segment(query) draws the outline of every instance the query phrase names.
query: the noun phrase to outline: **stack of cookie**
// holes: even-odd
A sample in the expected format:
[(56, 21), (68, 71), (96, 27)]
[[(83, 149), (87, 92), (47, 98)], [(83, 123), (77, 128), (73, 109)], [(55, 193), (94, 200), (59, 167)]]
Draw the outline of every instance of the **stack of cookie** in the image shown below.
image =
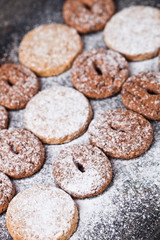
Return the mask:
[[(160, 10), (150, 7), (138, 6), (125, 9), (113, 16), (116, 9), (112, 0), (66, 0), (63, 9), (63, 16), (66, 24), (50, 24), (37, 27), (26, 34), (22, 40), (19, 49), (19, 60), (21, 64), (3, 64), (0, 69), (0, 110), (0, 171), (0, 188), (3, 194), (0, 195), (0, 214), (7, 209), (7, 227), (13, 239), (67, 239), (76, 231), (78, 220), (78, 210), (74, 201), (69, 195), (75, 198), (81, 198), (92, 197), (103, 192), (112, 180), (112, 166), (108, 157), (123, 159), (131, 159), (140, 156), (150, 147), (153, 137), (153, 130), (151, 124), (148, 120), (160, 120), (160, 73), (152, 71), (144, 72), (129, 77), (129, 68), (127, 59), (135, 61), (144, 60), (156, 56), (160, 48), (160, 37), (159, 33), (160, 21)], [(55, 181), (64, 191), (50, 186), (35, 186), (20, 193), (11, 201), (15, 193), (14, 185), (5, 174), (15, 179), (28, 177), (37, 172), (44, 165), (45, 156), (44, 147), (41, 142), (48, 144), (57, 144), (68, 143), (88, 130), (89, 143), (67, 146), (62, 149), (53, 163), (53, 174)], [(95, 118), (88, 98), (100, 99), (109, 98), (119, 93), (121, 92), (123, 103), (130, 110), (120, 109), (114, 109), (101, 113)], [(57, 86), (38, 92), (40, 88), (38, 78), (58, 75), (69, 69), (71, 67), (71, 78), (73, 85), (76, 89), (63, 86)], [(81, 53), (83, 48), (82, 40), (78, 32), (83, 34), (104, 29), (104, 39), (108, 47), (113, 50), (103, 49), (93, 49)], [(24, 117), (24, 124), (26, 129), (6, 129), (8, 124), (8, 115), (5, 107), (10, 110), (25, 108)], [(146, 29), (146, 24), (153, 27)]]

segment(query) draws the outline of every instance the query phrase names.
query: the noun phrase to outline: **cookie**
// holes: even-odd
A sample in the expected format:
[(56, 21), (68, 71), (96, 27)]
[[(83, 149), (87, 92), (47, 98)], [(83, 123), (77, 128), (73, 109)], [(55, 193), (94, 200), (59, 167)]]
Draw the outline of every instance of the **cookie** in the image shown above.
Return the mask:
[(81, 39), (76, 30), (67, 26), (63, 24), (49, 24), (47, 25), (42, 25), (33, 29), (25, 35), (20, 44), (19, 51), (19, 61), (24, 65), (34, 71), (37, 75), (46, 77), (48, 76), (57, 75), (65, 71), (71, 67), (73, 61), (76, 57), (82, 50), (83, 47)]
[(92, 112), (91, 107), (87, 99), (81, 93), (77, 91), (72, 88), (66, 87), (58, 86), (43, 91), (38, 93), (27, 105), (25, 110), (24, 119), (25, 127), (32, 132), (41, 139), (44, 143), (53, 144), (59, 144), (63, 143), (68, 142), (84, 133), (90, 121), (92, 116)]
[(87, 51), (77, 57), (75, 61), (71, 70), (71, 76), (73, 84), (77, 89), (83, 93), (88, 97), (93, 98), (104, 98), (112, 96), (119, 92), (121, 89), (122, 85), (129, 75), (128, 64), (124, 57), (118, 53), (111, 50), (99, 49), (94, 49)]
[(0, 106), (0, 130), (5, 129), (3, 128), (7, 128), (8, 124), (8, 113), (4, 107), (2, 106)]
[(13, 197), (15, 193), (15, 189), (11, 181), (4, 173), (0, 171), (0, 214), (6, 210), (8, 206), (9, 203)]
[(25, 190), (19, 193), (10, 203), (7, 212), (6, 219), (7, 225), (9, 232), (14, 239), (19, 240), (24, 239), (53, 240), (67, 240), (73, 233), (77, 229), (78, 215), (78, 211), (75, 203), (69, 195), (63, 191), (57, 188), (50, 186), (37, 186)]
[(39, 139), (33, 135), (33, 134), (26, 130), (22, 129), (11, 128), (8, 130), (1, 130), (0, 133), (0, 170), (7, 174), (8, 175), (14, 178), (22, 178), (27, 177), (32, 175), (40, 169), (44, 161), (44, 149), (42, 144)]
[(0, 104), (4, 106), (9, 109), (19, 109), (24, 108), (28, 101), (37, 93), (39, 89), (39, 85), (38, 80), (34, 73), (25, 67), (18, 64), (3, 64), (0, 68)]
[(151, 144), (153, 137), (153, 130), (151, 124), (144, 117), (139, 114), (129, 110), (121, 109), (115, 109), (103, 113), (98, 116), (91, 123), (89, 127), (89, 139), (91, 144), (95, 145), (100, 148), (108, 155), (115, 158), (129, 159), (137, 157), (142, 154), (148, 149)]
[(59, 153), (59, 154), (53, 165), (53, 174), (56, 182), (60, 187), (71, 195), (77, 198), (81, 198), (92, 197), (99, 194), (104, 191), (110, 182), (112, 177), (112, 169), (111, 164), (107, 157), (101, 150), (94, 146), (87, 144), (81, 144), (83, 145), (77, 144), (79, 145), (74, 145), (67, 147)]
[(108, 47), (123, 54), (127, 59), (135, 61), (143, 60), (151, 58), (157, 55), (159, 51), (160, 47), (160, 11), (159, 9), (147, 6), (131, 6), (133, 7), (126, 8), (114, 15), (110, 21), (106, 25), (104, 32), (104, 39)]
[(63, 17), (66, 23), (67, 24), (73, 27), (78, 31), (81, 33), (86, 33), (96, 31), (103, 29), (106, 23), (111, 17), (114, 14), (115, 10), (115, 6), (113, 1), (111, 0), (67, 0), (64, 5), (63, 8)]
[(148, 71), (146, 72), (141, 72), (129, 78), (128, 79), (123, 86), (121, 94), (123, 102), (123, 103), (127, 108), (132, 110), (141, 114), (147, 118), (153, 120), (160, 120), (160, 73), (158, 72), (152, 71)]

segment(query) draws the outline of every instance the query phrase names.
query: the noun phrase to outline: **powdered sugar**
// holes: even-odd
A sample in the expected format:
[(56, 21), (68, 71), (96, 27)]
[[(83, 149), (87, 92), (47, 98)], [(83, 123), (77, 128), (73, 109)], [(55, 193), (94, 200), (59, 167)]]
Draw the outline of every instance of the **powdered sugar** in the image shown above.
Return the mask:
[[(79, 222), (77, 230), (70, 239), (73, 240), (102, 240), (107, 239), (126, 240), (130, 239), (135, 240), (140, 240), (153, 239), (154, 232), (159, 228), (160, 223), (159, 219), (160, 205), (159, 199), (160, 183), (160, 166), (159, 162), (160, 150), (160, 121), (152, 121), (151, 123), (154, 130), (154, 137), (152, 145), (146, 153), (134, 160), (127, 160), (111, 159), (113, 171), (113, 178), (111, 183), (105, 191), (96, 197), (76, 201), (79, 211)], [(52, 175), (52, 164), (57, 157), (60, 151), (66, 147), (75, 144), (89, 143), (88, 138), (88, 131), (85, 134), (69, 143), (60, 145), (45, 145), (46, 155), (46, 160), (41, 170), (29, 178), (14, 180), (17, 192), (19, 192), (29, 187), (39, 184), (45, 184), (56, 185)], [(117, 108), (125, 108), (122, 102), (120, 94), (111, 98), (100, 100), (91, 99), (90, 102), (92, 106), (94, 114), (94, 118), (102, 112)], [(54, 86), (58, 86), (62, 85), (71, 87), (72, 83), (70, 77), (70, 70), (58, 76), (47, 78), (40, 78), (41, 89), (46, 89)], [(158, 58), (154, 58), (143, 62), (129, 62), (130, 74), (135, 74), (141, 71), (153, 70), (158, 71)], [(100, 47), (105, 47), (103, 40), (103, 32), (98, 32), (83, 36), (84, 48), (87, 50)], [(23, 120), (24, 110), (18, 111), (9, 111), (10, 119), (10, 123), (9, 127), (23, 127)], [(51, 19), (61, 13), (54, 13), (50, 4), (50, 17), (46, 12), (47, 8), (43, 9), (43, 14), (40, 12), (38, 21), (36, 15), (30, 19), (30, 23), (34, 20), (38, 25), (38, 22), (42, 23), (48, 21), (49, 17)], [(5, 222), (5, 214), (0, 216), (0, 236), (1, 240), (12, 240), (9, 234)], [(119, 1), (118, 4), (123, 8), (127, 2), (132, 5), (133, 1)], [(9, 48), (19, 48), (11, 43)], [(153, 4), (154, 2), (144, 1), (147, 4)], [(12, 56), (13, 61), (17, 57)], [(56, 21), (63, 21), (60, 18)], [(8, 57), (11, 55), (9, 51)]]
[(77, 212), (76, 207), (74, 202), (68, 194), (59, 189), (47, 186), (37, 186), (26, 190), (15, 197), (11, 203), (8, 209), (7, 216), (7, 221), (10, 225), (11, 232), (13, 233), (13, 236), (20, 235), (28, 239), (37, 239), (41, 240), (48, 239), (58, 239), (63, 236), (70, 234), (76, 226), (77, 222)]
[[(160, 10), (155, 8), (142, 6), (132, 6), (134, 7), (127, 8), (118, 13), (114, 15), (110, 22), (107, 23), (104, 33), (104, 38), (107, 45), (111, 48), (122, 53), (130, 59), (144, 59), (149, 58), (158, 54), (160, 43)], [(141, 54), (143, 57), (139, 58)]]
[(28, 104), (25, 111), (25, 126), (34, 133), (41, 138), (44, 142), (51, 143), (61, 143), (69, 141), (73, 139), (82, 133), (83, 133), (91, 119), (91, 109), (88, 101), (82, 94), (75, 90), (71, 88), (63, 87), (57, 87), (59, 86), (43, 91), (36, 95)]

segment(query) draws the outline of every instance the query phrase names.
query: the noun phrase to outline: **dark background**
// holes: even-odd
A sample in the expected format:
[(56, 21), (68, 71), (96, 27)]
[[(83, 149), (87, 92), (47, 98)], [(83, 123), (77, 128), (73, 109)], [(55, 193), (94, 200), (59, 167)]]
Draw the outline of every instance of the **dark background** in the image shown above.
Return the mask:
[[(14, 38), (17, 32), (19, 42), (26, 32), (33, 28), (34, 26), (47, 23), (56, 22), (63, 23), (62, 12), (62, 7), (65, 0), (0, 0), (0, 54), (1, 62), (6, 60), (4, 57), (4, 52), (6, 55), (6, 51), (10, 51), (10, 46)], [(136, 1), (128, 0), (120, 0), (122, 1), (115, 0), (116, 6), (116, 10), (118, 11), (126, 7), (134, 5), (148, 5), (158, 7), (160, 8), (160, 0), (134, 0)]]

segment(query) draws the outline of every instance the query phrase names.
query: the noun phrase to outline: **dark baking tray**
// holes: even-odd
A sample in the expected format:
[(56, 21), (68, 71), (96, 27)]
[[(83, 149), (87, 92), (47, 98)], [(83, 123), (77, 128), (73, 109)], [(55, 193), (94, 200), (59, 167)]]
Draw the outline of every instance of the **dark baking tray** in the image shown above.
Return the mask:
[[(49, 23), (53, 22), (64, 23), (62, 16), (62, 8), (64, 1), (60, 0), (13, 0), (0, 0), (0, 63), (7, 62), (14, 62), (14, 57), (15, 53), (12, 50), (14, 43), (15, 39), (19, 43), (25, 33), (37, 25)], [(153, 0), (149, 1), (145, 0), (142, 1), (138, 0), (134, 1), (126, 0), (120, 0), (122, 1), (115, 0), (117, 12), (125, 7), (133, 5), (143, 5), (154, 6), (160, 8), (160, 1)], [(146, 238), (141, 236), (141, 238), (137, 238), (137, 240), (141, 239), (160, 240), (160, 228), (157, 226), (155, 230)], [(153, 215), (153, 219), (151, 218), (148, 223), (148, 226), (154, 221), (160, 222), (158, 216)], [(98, 240), (95, 235), (95, 237), (87, 239)], [(8, 240), (7, 238), (3, 239), (0, 235), (0, 240)], [(102, 237), (103, 240), (108, 240), (102, 236)], [(128, 240), (132, 239), (129, 236)], [(1, 224), (0, 228), (2, 228)], [(123, 240), (123, 236), (121, 239)]]

